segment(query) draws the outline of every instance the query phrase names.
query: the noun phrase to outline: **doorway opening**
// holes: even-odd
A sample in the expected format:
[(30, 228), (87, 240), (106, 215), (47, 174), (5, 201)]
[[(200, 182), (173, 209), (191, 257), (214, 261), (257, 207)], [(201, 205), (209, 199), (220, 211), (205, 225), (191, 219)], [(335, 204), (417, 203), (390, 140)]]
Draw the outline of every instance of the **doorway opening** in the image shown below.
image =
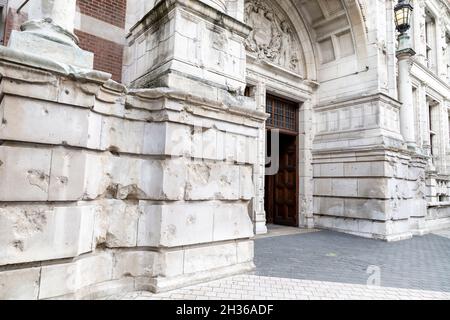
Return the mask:
[[(265, 204), (266, 220), (268, 224), (272, 224), (299, 227), (299, 202), (298, 200), (299, 190), (298, 149), (298, 104), (296, 103), (272, 96), (267, 96), (266, 103), (266, 112), (271, 115), (266, 124), (266, 141), (267, 155), (272, 158), (272, 162), (274, 157), (278, 157), (278, 169), (265, 177)], [(273, 139), (280, 142), (277, 144), (271, 144)], [(277, 150), (272, 150), (275, 145)], [(271, 162), (268, 166), (274, 165)]]

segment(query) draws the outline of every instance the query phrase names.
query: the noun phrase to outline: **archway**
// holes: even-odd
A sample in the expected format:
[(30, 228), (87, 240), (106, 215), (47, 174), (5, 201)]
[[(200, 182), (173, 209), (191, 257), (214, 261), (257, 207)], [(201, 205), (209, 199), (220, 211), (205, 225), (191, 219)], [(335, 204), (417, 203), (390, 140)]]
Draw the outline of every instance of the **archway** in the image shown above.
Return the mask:
[[(255, 97), (260, 110), (268, 111), (272, 103), (267, 103), (268, 96), (297, 105), (296, 116), (298, 137), (296, 139), (296, 191), (288, 194), (295, 194), (296, 209), (298, 213), (294, 224), (301, 227), (314, 227), (313, 208), (313, 193), (314, 193), (312, 157), (313, 142), (316, 129), (314, 125), (315, 109), (320, 102), (325, 99), (333, 86), (340, 85), (340, 76), (349, 73), (358, 73), (367, 62), (367, 43), (361, 7), (357, 1), (325, 0), (310, 1), (304, 0), (295, 0), (276, 2), (265, 0), (245, 0), (245, 22), (254, 28), (246, 44), (247, 54), (247, 70), (248, 94)], [(256, 197), (254, 201), (254, 213), (255, 233), (266, 233), (266, 220), (272, 220), (276, 213), (267, 211), (268, 193), (278, 191), (268, 191), (268, 179), (264, 177), (265, 169), (260, 167), (255, 171), (260, 173), (256, 183)], [(259, 146), (260, 157), (264, 158), (264, 154), (267, 149), (266, 128), (259, 134), (262, 139)], [(269, 198), (280, 197), (274, 193)], [(345, 69), (339, 70), (341, 65), (346, 65)]]

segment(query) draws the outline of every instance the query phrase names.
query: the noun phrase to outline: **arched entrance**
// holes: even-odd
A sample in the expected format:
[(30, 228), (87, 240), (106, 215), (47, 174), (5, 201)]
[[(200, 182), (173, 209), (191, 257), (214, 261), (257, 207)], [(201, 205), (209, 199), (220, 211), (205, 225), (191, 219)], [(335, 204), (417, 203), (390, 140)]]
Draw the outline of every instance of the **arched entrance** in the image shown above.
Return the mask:
[[(260, 110), (273, 115), (260, 134), (259, 157), (264, 160), (267, 152), (271, 153), (271, 130), (280, 129), (280, 140), (279, 147), (280, 155), (278, 173), (266, 175), (268, 169), (261, 166), (255, 170), (257, 174), (253, 218), (256, 233), (266, 233), (266, 223), (273, 223), (310, 228), (314, 226), (314, 205), (313, 142), (316, 129), (314, 124), (315, 116), (315, 107), (321, 103), (323, 97), (331, 96), (335, 85), (340, 83), (338, 75), (360, 70), (362, 61), (361, 56), (365, 56), (365, 45), (355, 46), (358, 40), (362, 45), (365, 41), (360, 8), (355, 1), (327, 0), (307, 1), (297, 0), (276, 2), (265, 0), (245, 0), (245, 22), (254, 29), (246, 42), (247, 56), (247, 94), (255, 98)], [(272, 109), (283, 105), (290, 105), (295, 115), (295, 130), (288, 130), (274, 121), (286, 121), (285, 107), (280, 107), (281, 113), (276, 115)], [(349, 70), (338, 70), (343, 62)], [(356, 22), (359, 28), (356, 35), (353, 26)], [(265, 163), (271, 167), (270, 160)]]

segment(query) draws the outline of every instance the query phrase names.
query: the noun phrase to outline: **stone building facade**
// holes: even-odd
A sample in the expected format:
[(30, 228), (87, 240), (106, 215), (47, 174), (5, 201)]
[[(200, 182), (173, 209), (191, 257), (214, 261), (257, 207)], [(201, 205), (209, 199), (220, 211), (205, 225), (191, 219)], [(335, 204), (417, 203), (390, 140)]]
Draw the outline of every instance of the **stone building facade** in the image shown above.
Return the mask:
[(123, 290), (161, 291), (253, 269), (253, 235), (267, 232), (267, 222), (309, 228), (324, 228), (387, 241), (401, 240), (450, 226), (450, 112), (450, 4), (445, 0), (416, 0), (411, 34), (414, 57), (406, 59), (396, 40), (392, 0), (377, 1), (359, 0), (139, 0), (117, 1), (34, 0), (26, 1), (14, 0), (3, 9), (5, 47), (0, 47), (1, 101), (0, 158), (0, 298), (48, 299), (53, 298), (93, 298)]

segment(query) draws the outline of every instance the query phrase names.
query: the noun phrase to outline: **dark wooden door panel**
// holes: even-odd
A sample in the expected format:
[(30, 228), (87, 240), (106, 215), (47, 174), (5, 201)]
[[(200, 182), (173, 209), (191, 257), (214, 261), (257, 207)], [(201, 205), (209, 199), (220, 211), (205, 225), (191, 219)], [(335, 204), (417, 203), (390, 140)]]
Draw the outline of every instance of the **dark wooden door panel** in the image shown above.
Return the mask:
[(273, 176), (266, 176), (266, 183), (265, 208), (266, 210), (268, 223), (272, 223), (291, 226), (298, 226), (298, 214), (297, 183), (298, 179), (297, 162), (297, 137), (289, 135), (280, 135), (280, 155), (279, 170), (277, 174)]

